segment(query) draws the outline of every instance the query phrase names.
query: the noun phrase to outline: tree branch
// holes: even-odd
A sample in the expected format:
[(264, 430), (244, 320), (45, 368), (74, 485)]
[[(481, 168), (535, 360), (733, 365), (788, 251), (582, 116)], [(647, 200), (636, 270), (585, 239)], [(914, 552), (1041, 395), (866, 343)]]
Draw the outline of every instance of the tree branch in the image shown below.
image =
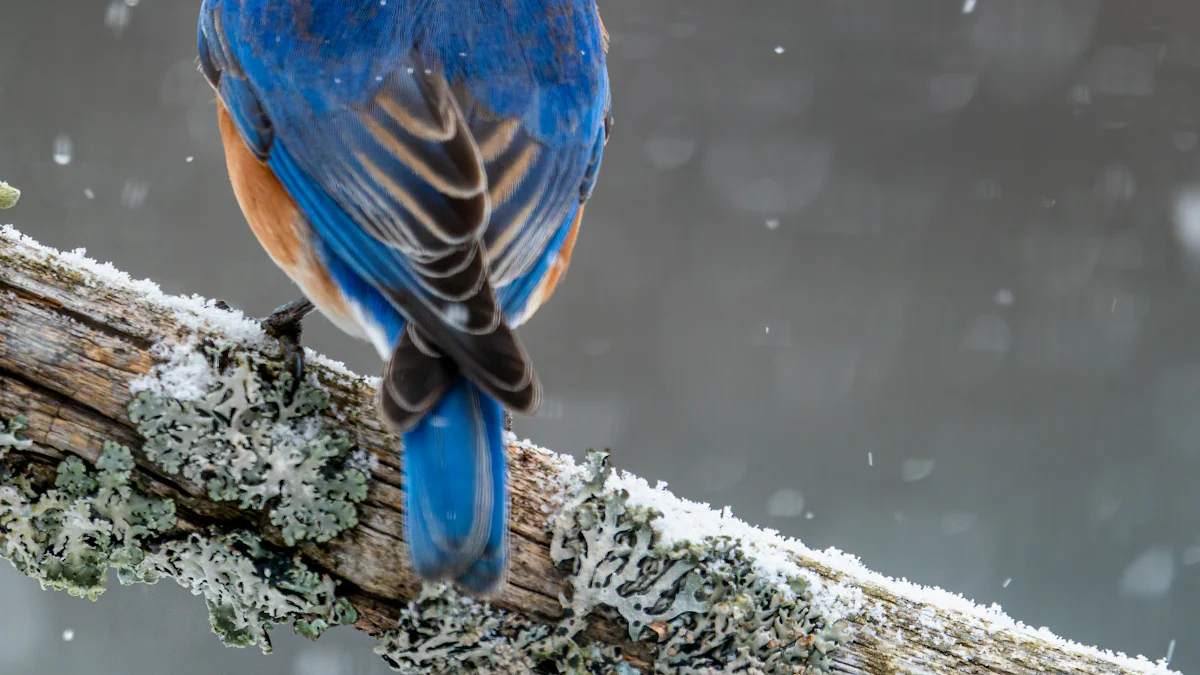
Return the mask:
[[(293, 623), (306, 636), (341, 622), (383, 638), (378, 651), (397, 669), (608, 672), (716, 672), (965, 673), (1168, 673), (1166, 666), (1075, 645), (939, 590), (925, 589), (874, 574), (837, 551), (817, 552), (649, 486), (632, 476), (610, 473), (598, 455), (584, 465), (516, 441), (510, 445), (512, 552), (508, 588), (487, 607), (442, 587), (422, 589), (407, 567), (401, 524), (399, 441), (382, 430), (374, 414), (374, 383), (310, 352), (308, 374), (315, 380), (289, 401), (277, 370), (279, 351), (251, 321), (202, 299), (174, 297), (74, 253), (52, 252), (8, 229), (0, 238), (0, 350), (0, 553), (45, 585), (95, 597), (104, 581), (79, 572), (116, 567), (123, 583), (171, 578), (207, 596), (215, 628), (228, 643), (269, 645), (264, 631), (274, 623)], [(91, 529), (73, 531), (68, 513), (80, 514)]]

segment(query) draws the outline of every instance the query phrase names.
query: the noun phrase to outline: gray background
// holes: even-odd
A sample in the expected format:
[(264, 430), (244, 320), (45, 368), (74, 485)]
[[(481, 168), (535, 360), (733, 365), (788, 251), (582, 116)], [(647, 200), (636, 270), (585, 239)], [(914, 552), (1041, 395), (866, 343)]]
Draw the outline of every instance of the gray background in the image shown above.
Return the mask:
[[(1200, 204), (1200, 7), (1191, 0), (932, 0), (605, 0), (617, 124), (567, 283), (523, 332), (549, 393), (541, 418), (519, 421), (519, 433), (565, 453), (610, 445), (617, 465), (815, 545), (852, 551), (876, 570), (953, 590), (1080, 641), (1160, 658), (1176, 638), (1175, 666), (1199, 670), (1200, 558)], [(0, 176), (26, 190), (20, 206), (2, 217), (49, 245), (79, 248), (174, 291), (216, 296), (259, 316), (298, 295), (245, 227), (225, 179), (211, 97), (194, 66), (195, 0), (5, 0), (0, 30)], [(174, 586), (111, 590), (97, 604), (49, 593), (4, 566), (0, 571), (0, 673), (344, 675), (383, 672), (363, 636), (342, 630), (314, 645), (277, 630), (277, 655), (225, 649), (209, 634), (202, 604)], [(306, 343), (366, 373), (379, 369), (374, 353), (318, 319), (310, 322)]]

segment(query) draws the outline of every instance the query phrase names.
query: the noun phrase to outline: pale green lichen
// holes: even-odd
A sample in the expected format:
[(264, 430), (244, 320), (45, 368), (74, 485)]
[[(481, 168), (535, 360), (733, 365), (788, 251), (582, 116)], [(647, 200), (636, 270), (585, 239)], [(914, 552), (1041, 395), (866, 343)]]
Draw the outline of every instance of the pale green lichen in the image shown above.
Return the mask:
[[(37, 488), (28, 471), (14, 471), (10, 465), (0, 465), (0, 552), (21, 572), (40, 581), (42, 586), (96, 599), (102, 594), (108, 569), (115, 569), (122, 584), (153, 583), (167, 576), (206, 600), (213, 630), (227, 646), (256, 646), (270, 652), (268, 632), (276, 625), (291, 623), (298, 634), (314, 639), (329, 627), (356, 622), (357, 614), (347, 599), (336, 597), (336, 582), (307, 568), (295, 555), (278, 551), (262, 543), (256, 536), (244, 532), (193, 534), (179, 539), (174, 501), (150, 497), (133, 487), (134, 458), (128, 448), (109, 442), (93, 466), (72, 455), (58, 465), (53, 488)], [(31, 442), (16, 435), (25, 427), (23, 417), (0, 425), (0, 458), (6, 449), (26, 449)]]
[(531, 621), (517, 614), (493, 608), (486, 603), (463, 596), (449, 584), (425, 584), (420, 595), (403, 609), (396, 629), (385, 634), (375, 650), (392, 669), (405, 675), (451, 675), (459, 673), (473, 673), (525, 675), (531, 672), (556, 672), (571, 675), (586, 675), (594, 673), (634, 673), (620, 657), (617, 648), (601, 643), (580, 645), (573, 640), (565, 627)]
[(104, 578), (109, 567), (123, 568), (140, 563), (143, 557), (142, 543), (145, 539), (171, 530), (176, 524), (175, 503), (146, 496), (131, 486), (130, 479), (134, 464), (130, 450), (112, 442), (106, 444), (94, 470), (73, 455), (59, 465), (54, 488), (38, 494), (25, 476), (6, 476), (5, 484), (0, 486), (0, 552), (21, 572), (38, 580), (44, 588), (53, 588), (95, 600), (103, 591)]
[(23, 450), (29, 448), (32, 443), (30, 440), (19, 437), (17, 434), (27, 427), (27, 420), (23, 415), (19, 415), (12, 420), (7, 422), (0, 420), (0, 458), (3, 458), (5, 454), (8, 450)]
[(586, 477), (555, 518), (552, 559), (570, 570), (571, 597), (560, 600), (569, 611), (564, 623), (572, 635), (583, 629), (586, 617), (599, 606), (615, 610), (626, 622), (631, 638), (656, 641), (655, 670), (663, 674), (827, 672), (831, 664), (827, 655), (849, 639), (843, 624), (826, 622), (814, 605), (807, 583), (799, 577), (791, 578), (787, 587), (762, 579), (734, 541), (722, 538), (664, 546), (651, 524), (662, 515), (648, 508), (628, 505), (628, 493), (604, 489), (609, 472), (604, 453), (589, 453)]
[(843, 624), (826, 622), (814, 606), (808, 583), (796, 576), (785, 585), (763, 579), (734, 540), (714, 538), (665, 546), (652, 525), (662, 515), (648, 508), (630, 505), (628, 493), (605, 489), (608, 471), (605, 454), (592, 453), (583, 479), (553, 520), (552, 558), (570, 572), (571, 596), (560, 598), (565, 618), (553, 629), (460, 596), (447, 586), (428, 587), (403, 613), (397, 630), (388, 634), (376, 649), (395, 670), (406, 674), (475, 672), (491, 673), (561, 672), (574, 674), (635, 672), (614, 647), (594, 643), (582, 646), (576, 639), (592, 613), (601, 608), (622, 618), (632, 639), (655, 643), (654, 672), (688, 675), (735, 673), (774, 675), (829, 672), (830, 654), (850, 638)]
[(172, 578), (196, 595), (204, 597), (209, 610), (211, 627), (226, 645), (240, 647), (258, 645), (266, 654), (271, 652), (269, 632), (275, 625), (291, 623), (298, 634), (314, 639), (331, 626), (355, 623), (358, 615), (348, 600), (336, 596), (334, 581), (309, 569), (296, 557), (270, 549), (256, 536), (243, 532), (206, 536), (194, 533), (186, 539), (165, 542), (148, 552), (140, 563), (121, 570), (120, 579), (123, 584), (142, 582), (153, 583), (163, 576)]
[[(356, 504), (366, 498), (366, 477), (362, 471), (347, 465), (349, 441), (326, 432), (318, 414), (329, 406), (327, 393), (305, 382), (292, 395), (288, 394), (289, 375), (266, 382), (247, 353), (211, 352), (215, 374), (206, 394), (194, 400), (180, 400), (151, 389), (138, 393), (128, 411), (146, 440), (144, 451), (149, 459), (173, 474), (182, 473), (186, 478), (204, 486), (213, 500), (237, 501), (242, 508), (267, 509), (272, 523), (280, 528), (288, 546), (305, 539), (325, 542), (357, 524)], [(222, 369), (215, 364), (229, 356), (232, 364)]]
[(409, 675), (466, 672), (531, 672), (536, 662), (522, 647), (548, 633), (549, 627), (529, 624), (512, 614), (490, 608), (487, 604), (464, 597), (447, 584), (426, 584), (420, 595), (402, 610), (397, 629), (387, 634), (375, 650), (395, 671)]
[(0, 210), (12, 208), (16, 204), (20, 197), (21, 193), (18, 189), (5, 183), (4, 181), (0, 181)]

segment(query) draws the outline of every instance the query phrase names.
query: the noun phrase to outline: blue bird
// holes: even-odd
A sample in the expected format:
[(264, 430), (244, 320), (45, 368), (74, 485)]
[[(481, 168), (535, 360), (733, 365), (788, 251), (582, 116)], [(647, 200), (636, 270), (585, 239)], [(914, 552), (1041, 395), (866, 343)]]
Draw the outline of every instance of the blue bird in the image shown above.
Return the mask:
[(200, 69), (217, 93), (218, 116), (231, 183), (247, 221), (272, 260), (298, 285), (307, 299), (275, 313), (267, 324), (296, 357), (300, 318), (314, 305), (343, 331), (371, 342), (386, 362), (377, 401), (382, 419), (403, 436), (405, 536), (414, 571), (425, 580), (452, 580), (470, 593), (491, 596), (503, 588), (507, 562), (508, 510), (504, 433), (505, 409), (530, 415), (539, 405), (542, 387), (515, 331), (550, 297), (568, 267), (586, 202), (593, 190), (611, 125), (606, 36), (594, 0), (204, 0), (198, 30)]

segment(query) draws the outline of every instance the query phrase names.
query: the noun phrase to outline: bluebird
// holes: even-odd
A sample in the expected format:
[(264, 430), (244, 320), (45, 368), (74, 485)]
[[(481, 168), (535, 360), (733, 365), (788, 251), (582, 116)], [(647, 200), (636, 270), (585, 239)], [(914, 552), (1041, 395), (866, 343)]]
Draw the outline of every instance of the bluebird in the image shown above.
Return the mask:
[(275, 312), (266, 326), (295, 352), (301, 318), (314, 306), (342, 330), (371, 342), (385, 362), (377, 403), (383, 420), (403, 438), (405, 538), (412, 567), (425, 580), (449, 580), (475, 595), (496, 594), (504, 585), (508, 543), (508, 498), (504, 439), (505, 409), (529, 415), (539, 406), (542, 386), (515, 331), (552, 295), (569, 265), (586, 203), (594, 188), (611, 124), (606, 55), (608, 40), (594, 0), (203, 0), (198, 33), (200, 69), (217, 94), (218, 119), (233, 191), (252, 230), (273, 261), (298, 285), (306, 299)]

